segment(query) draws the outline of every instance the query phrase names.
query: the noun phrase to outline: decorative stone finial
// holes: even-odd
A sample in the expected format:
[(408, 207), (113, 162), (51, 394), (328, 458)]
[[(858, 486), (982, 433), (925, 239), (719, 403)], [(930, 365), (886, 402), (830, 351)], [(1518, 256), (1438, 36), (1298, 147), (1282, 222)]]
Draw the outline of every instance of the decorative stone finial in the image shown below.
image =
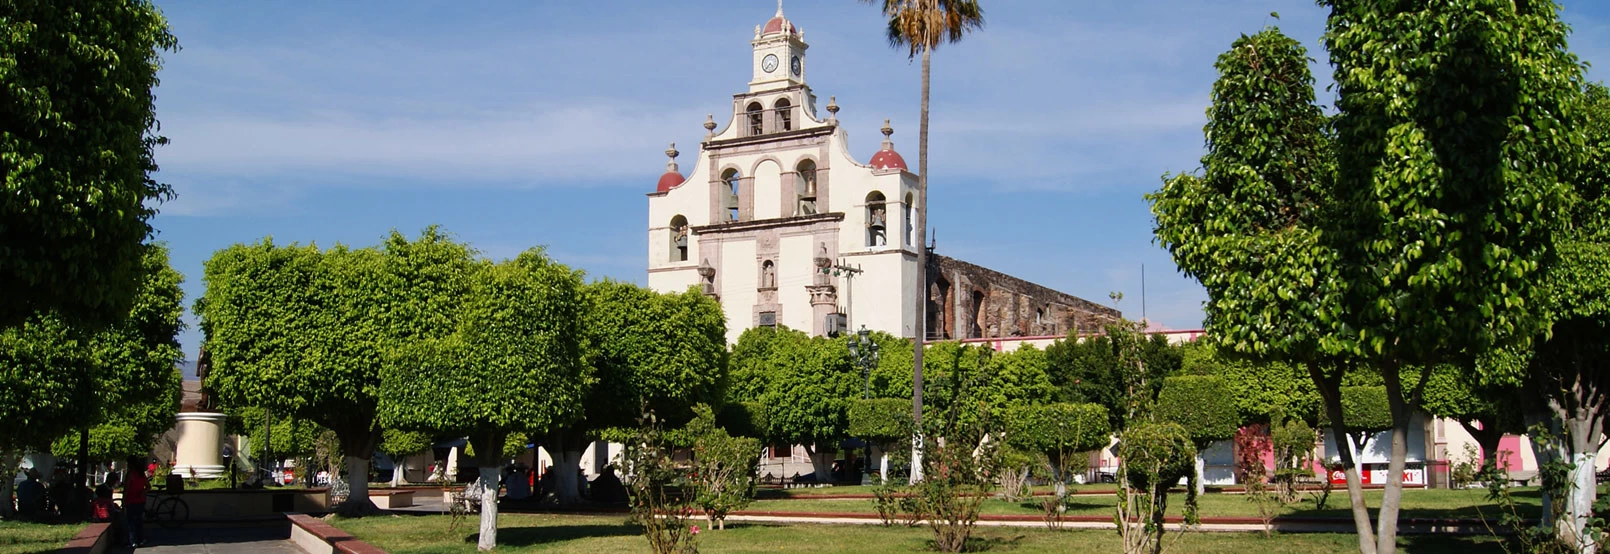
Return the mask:
[(836, 96), (830, 96), (830, 101), (826, 108), (830, 115), (829, 121), (836, 122), (836, 115), (841, 108), (836, 103)]
[(890, 120), (886, 118), (884, 126), (880, 129), (885, 138), (882, 144), (883, 149), (888, 150), (892, 150), (892, 142), (891, 137), (894, 131), (890, 125)]
[(678, 164), (675, 161), (679, 153), (676, 149), (673, 141), (665, 152), (669, 159), (667, 165), (667, 172), (679, 172)]
[(707, 114), (707, 121), (702, 125), (707, 131), (706, 140), (711, 140), (714, 136), (713, 132), (717, 125), (713, 119), (713, 114)]
[(776, 17), (783, 17), (783, 0), (778, 0), (778, 6), (777, 10)]

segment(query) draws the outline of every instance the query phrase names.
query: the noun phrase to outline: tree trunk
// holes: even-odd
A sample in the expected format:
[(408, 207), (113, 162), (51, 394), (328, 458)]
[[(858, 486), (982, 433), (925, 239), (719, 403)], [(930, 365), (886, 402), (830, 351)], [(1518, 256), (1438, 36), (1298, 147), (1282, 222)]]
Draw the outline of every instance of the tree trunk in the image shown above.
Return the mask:
[[(1528, 428), (1528, 436), (1537, 466), (1540, 470), (1552, 462), (1567, 458), (1563, 448), (1563, 443), (1559, 440), (1560, 424), (1558, 419), (1549, 415), (1528, 413), (1525, 418)], [(1553, 527), (1557, 515), (1554, 509), (1554, 499), (1548, 482), (1544, 482), (1545, 472), (1539, 471), (1541, 513), (1540, 525), (1544, 527)], [(1550, 436), (1544, 437), (1532, 432), (1539, 424)]]
[(349, 497), (336, 509), (341, 515), (349, 517), (360, 517), (381, 513), (369, 498), (367, 485), (369, 469), (375, 446), (380, 439), (380, 431), (365, 424), (357, 428), (336, 430), (341, 445), (346, 473), (345, 478), (349, 488)]
[(1595, 458), (1602, 428), (1599, 419), (1589, 410), (1578, 409), (1570, 412), (1571, 418), (1562, 422), (1570, 434), (1561, 441), (1569, 448), (1569, 461), (1573, 464), (1569, 476), (1568, 497), (1564, 503), (1564, 512), (1556, 529), (1560, 537), (1578, 553), (1591, 554), (1596, 552), (1598, 546), (1594, 536), (1595, 532), (1586, 527), (1593, 516), (1592, 507), (1596, 497)]
[(1205, 458), (1201, 453), (1203, 449), (1199, 447), (1197, 455), (1194, 460), (1195, 482), (1195, 486), (1196, 492), (1199, 496), (1205, 494)]
[(888, 482), (889, 456), (887, 452), (883, 452), (880, 457), (880, 474), (881, 482)]
[[(1470, 434), (1477, 444), (1481, 455), (1479, 466), (1484, 473), (1498, 470), (1499, 450), (1503, 435), (1496, 421), (1480, 421), (1472, 422), (1460, 421), (1461, 426)], [(1479, 428), (1473, 423), (1479, 423)]]
[(560, 505), (574, 505), (581, 502), (579, 472), (580, 474), (580, 463), (585, 447), (585, 435), (580, 432), (572, 430), (561, 430), (550, 433), (547, 444), (551, 445), (550, 454), (553, 458), (553, 465), (550, 469), (554, 476), (553, 481), (555, 497)]
[[(482, 488), (480, 505), (479, 534), (477, 544), (477, 549), (484, 552), (492, 550), (496, 547), (498, 511), (497, 502), (499, 487), (499, 480), (502, 468), (501, 464), (493, 466), (479, 465), (479, 480)], [(494, 446), (501, 446), (501, 442)]]
[(480, 531), (477, 544), (478, 551), (490, 551), (496, 547), (498, 510), (497, 505), (501, 474), (503, 466), (502, 448), (508, 435), (506, 431), (491, 429), (470, 434), (470, 443), (476, 452), (474, 458), (478, 467), (479, 484), (481, 488), (480, 515)]
[(831, 470), (833, 461), (836, 456), (836, 452), (819, 450), (814, 444), (809, 452), (814, 474), (818, 484), (827, 484), (833, 482), (833, 476)]
[(922, 55), (921, 93), (919, 128), (919, 164), (917, 206), (917, 221), (914, 226), (917, 232), (916, 257), (918, 290), (915, 295), (916, 307), (914, 326), (913, 420), (914, 424), (910, 477), (910, 484), (922, 481), (923, 440), (922, 424), (923, 364), (925, 344), (928, 293), (927, 254), (927, 200), (931, 48), (924, 45)]
[(1339, 379), (1330, 379), (1314, 362), (1309, 362), (1308, 367), (1311, 378), (1322, 397), (1331, 425), (1334, 443), (1337, 447), (1337, 453), (1344, 471), (1361, 554), (1377, 554), (1373, 527), (1364, 498), (1359, 470), (1351, 449), (1352, 442), (1343, 417), (1343, 411), (1340, 399)]
[(1393, 423), (1388, 472), (1377, 521), (1377, 554), (1388, 554), (1395, 553), (1398, 517), (1400, 509), (1403, 487), (1402, 479), (1404, 471), (1408, 446), (1407, 441), (1408, 428), (1412, 417), (1411, 408), (1404, 396), (1399, 366), (1393, 362), (1386, 362), (1381, 368)]
[(393, 462), (393, 476), (391, 482), (391, 487), (397, 487), (406, 483), (405, 469), (404, 464), (394, 459)]

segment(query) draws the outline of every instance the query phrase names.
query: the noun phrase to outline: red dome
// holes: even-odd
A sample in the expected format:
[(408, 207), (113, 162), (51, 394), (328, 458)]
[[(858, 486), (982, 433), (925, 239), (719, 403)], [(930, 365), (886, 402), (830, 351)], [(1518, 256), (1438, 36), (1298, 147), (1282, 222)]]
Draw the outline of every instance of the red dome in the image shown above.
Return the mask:
[(684, 176), (679, 173), (672, 171), (668, 171), (660, 177), (657, 184), (656, 191), (660, 193), (664, 193), (681, 184), (685, 181)]
[(894, 169), (907, 170), (908, 167), (902, 156), (892, 149), (884, 149), (876, 152), (870, 160), (870, 164), (873, 168), (878, 170), (887, 169)]
[(765, 24), (762, 34), (771, 34), (785, 31), (791, 34), (797, 34), (798, 28), (780, 14), (771, 19)]

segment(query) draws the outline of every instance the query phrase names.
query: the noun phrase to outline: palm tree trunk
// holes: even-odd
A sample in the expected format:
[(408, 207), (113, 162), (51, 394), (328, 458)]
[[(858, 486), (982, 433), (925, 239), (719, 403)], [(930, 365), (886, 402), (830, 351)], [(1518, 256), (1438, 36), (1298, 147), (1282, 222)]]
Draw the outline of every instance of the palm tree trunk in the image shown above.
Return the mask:
[(923, 46), (922, 58), (921, 92), (919, 138), (919, 162), (917, 206), (917, 253), (918, 289), (915, 294), (916, 316), (915, 320), (913, 393), (914, 419), (913, 451), (910, 479), (913, 484), (922, 481), (923, 438), (922, 433), (922, 393), (923, 381), (922, 372), (926, 333), (926, 308), (928, 289), (926, 232), (928, 159), (928, 140), (930, 89), (931, 46)]

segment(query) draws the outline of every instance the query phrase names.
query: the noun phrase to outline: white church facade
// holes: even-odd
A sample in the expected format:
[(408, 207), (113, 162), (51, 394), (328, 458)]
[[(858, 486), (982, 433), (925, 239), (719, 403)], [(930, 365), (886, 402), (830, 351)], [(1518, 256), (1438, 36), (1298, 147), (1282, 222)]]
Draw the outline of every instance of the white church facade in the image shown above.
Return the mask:
[(916, 203), (921, 201), (916, 178), (890, 141), (892, 130), (885, 122), (883, 144), (866, 163), (858, 160), (851, 150), (832, 98), (824, 107), (806, 82), (807, 68), (804, 34), (778, 10), (775, 17), (755, 29), (751, 78), (747, 90), (735, 95), (721, 126), (712, 116), (704, 125), (708, 131), (686, 176), (680, 173), (675, 146), (666, 152), (671, 159), (654, 192), (649, 193), (648, 286), (663, 292), (679, 292), (695, 285), (720, 301), (726, 312), (731, 343), (748, 327), (779, 324), (820, 335), (848, 326), (881, 330), (900, 336), (913, 336), (917, 314), (906, 293), (918, 287)]

